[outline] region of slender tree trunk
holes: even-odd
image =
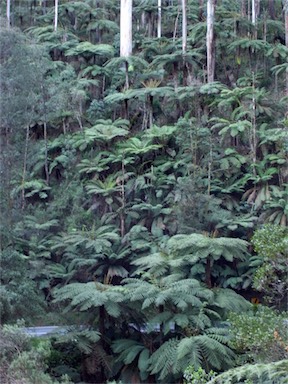
[[[11,0],[7,0],[6,10],[7,20],[7,28],[10,28],[11,24]]]
[[[55,0],[55,5],[54,20],[54,30],[56,33],[58,26],[58,0]]]
[[[25,186],[27,167],[28,149],[29,140],[30,132],[29,126],[27,126],[26,131],[25,145],[24,154],[23,165],[22,180],[22,184],[21,203],[22,211],[25,207],[25,191],[24,184]]]
[[[177,35],[178,24],[180,13],[180,9],[178,4],[178,10],[177,15],[175,21],[174,28],[173,37],[173,41],[174,43]]]
[[[43,112],[43,134],[45,146],[45,161],[44,163],[45,177],[47,185],[49,185],[49,175],[48,156],[48,150],[47,131],[47,109],[46,104],[47,98],[45,89],[43,85],[42,86],[42,92]]]
[[[208,288],[212,288],[211,273],[211,259],[208,255],[206,262],[205,273],[205,282],[208,287]]]
[[[270,17],[270,19],[274,20],[275,18],[275,0],[269,0],[268,3],[268,9]]]
[[[158,11],[157,28],[157,37],[160,38],[161,38],[162,33],[161,28],[161,24],[162,20],[160,19],[162,18],[161,15],[162,8],[161,10],[162,5],[162,1],[160,0],[158,0]]]
[[[246,7],[246,0],[241,0],[241,15],[243,18],[247,16]]]
[[[131,56],[132,52],[132,0],[121,0],[120,9],[120,56],[123,57],[127,57]]]
[[[255,88],[255,77],[253,72],[253,88],[252,107],[252,119],[251,123],[252,123],[251,143],[252,160],[254,165],[256,164],[257,160],[257,139],[256,120],[256,107]],[[253,167],[253,171],[256,171],[256,169],[257,168]]]
[[[288,0],[284,0],[284,8],[285,26],[285,44],[288,49]],[[286,69],[286,96],[288,96],[288,73]],[[287,108],[287,115],[288,113],[288,106]]]
[[[253,25],[255,26],[256,24],[256,8],[255,10],[256,4],[256,0],[252,0],[251,3],[251,10],[252,18],[251,20]]]
[[[204,5],[204,0],[199,0],[199,10],[198,19],[199,21],[203,21]]]
[[[181,0],[182,4],[182,53],[185,54],[187,50],[187,14],[186,10],[187,12],[186,6],[187,8],[187,0]]]
[[[45,166],[44,164],[46,180],[47,185],[49,185],[49,175],[48,158],[48,149],[47,132],[47,125],[46,121],[45,121],[44,120],[43,131],[44,135],[45,149]],[[45,119],[46,120],[46,117]]]
[[[207,50],[207,82],[209,83],[214,81],[215,73],[215,47],[214,26],[215,10],[216,4],[216,0],[207,0],[207,34],[206,38]]]
[[[125,61],[125,89],[126,91],[129,87],[129,70],[128,63],[129,62]]]
[[[148,96],[149,102],[149,107],[148,105],[149,111],[149,128],[151,128],[153,124],[153,96],[151,95]]]
[[[120,214],[120,229],[121,237],[123,240],[125,233],[125,217],[124,215],[126,202],[125,201],[125,170],[124,159],[123,157],[122,164],[122,171],[121,190],[121,196],[122,204]]]
[[[260,9],[260,0],[252,0],[251,3],[251,10],[252,18],[251,20],[254,27],[253,36],[254,39],[257,39],[257,19],[259,15]]]

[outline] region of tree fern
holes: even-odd
[[[82,311],[86,311],[92,308],[97,308],[103,306],[109,315],[116,318],[120,316],[121,312],[121,303],[124,299],[122,294],[119,289],[115,288],[115,287],[95,282],[90,282],[88,283],[72,283],[65,286],[54,291],[55,302],[64,302],[68,300],[70,303],[69,307]]]
[[[177,357],[177,348],[179,343],[179,339],[171,338],[163,344],[151,356],[149,360],[149,367],[152,374],[158,374],[160,382],[168,382],[169,378],[173,377],[176,372],[175,366]]]
[[[224,344],[218,341],[213,338],[208,333],[203,335],[195,336],[189,338],[185,338],[180,341],[178,346],[177,355],[178,363],[181,367],[181,370],[189,365],[193,365],[197,368],[203,365],[208,371],[212,368],[219,370],[232,366],[234,361],[235,355],[231,349]]]
[[[254,384],[288,384],[288,360],[281,360],[281,361],[264,364],[249,364],[239,367],[231,369],[225,372],[213,379],[206,384],[238,384],[250,382]]]
[[[87,41],[80,43],[76,46],[67,50],[65,54],[68,56],[85,55],[85,54],[90,56],[97,55],[106,57],[111,58],[114,54],[114,49],[111,45],[105,44],[99,44],[95,45]]]

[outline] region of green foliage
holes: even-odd
[[[1,323],[13,323],[17,319],[25,318],[26,322],[33,322],[37,317],[40,318],[44,317],[46,305],[43,294],[39,294],[37,284],[31,279],[29,271],[27,267],[29,263],[27,256],[9,247],[1,252],[0,274],[1,284],[0,288],[1,296],[0,308],[1,318]]]
[[[256,252],[260,258],[261,262],[260,266],[255,272],[253,284],[256,289],[264,293],[266,300],[273,305],[281,306],[281,303],[284,302],[287,297],[287,230],[285,227],[276,225],[266,224],[255,232],[251,240]]]
[[[287,346],[288,342],[287,335],[287,325],[286,321],[287,313],[280,313],[268,307],[260,306],[261,305],[255,307],[255,311],[241,314],[231,313],[229,316],[229,321],[231,328],[231,339],[230,344],[238,353],[242,354],[246,362],[259,362],[268,363],[274,361],[281,360],[288,357],[287,352]]]
[[[85,311],[103,306],[109,315],[113,317],[119,317],[122,311],[120,303],[124,301],[123,296],[120,290],[115,287],[113,288],[97,282],[90,282],[85,284],[81,283],[72,283],[68,285],[58,289],[54,292],[56,297],[55,302],[59,302],[67,300],[71,300],[70,307],[78,309],[80,311]]]
[[[287,229],[279,226],[266,224],[266,225],[256,231],[252,237],[251,242],[256,252],[260,255],[265,259],[269,260],[273,260],[279,254],[286,252],[287,248]]]
[[[88,42],[81,42],[76,46],[67,50],[66,55],[67,56],[84,55],[82,56],[89,55],[98,55],[106,57],[110,57],[114,55],[114,50],[112,46],[107,44],[99,44],[95,45]]]
[[[0,330],[0,337],[1,351],[0,355],[1,367],[0,378],[3,383],[18,383],[36,384],[40,382],[44,384],[56,384],[60,382],[55,381],[45,372],[47,368],[46,361],[51,352],[51,345],[49,340],[44,339],[35,341],[28,336],[24,334],[19,326],[10,326],[4,325]],[[63,376],[61,382],[70,383],[67,376]]]
[[[115,0],[60,1],[57,31],[53,27],[55,10],[53,1],[11,1],[11,28],[1,27],[0,40],[1,115],[0,120],[0,187],[2,251],[1,276],[1,313],[3,322],[12,322],[22,317],[31,324],[41,323],[48,318],[62,323],[90,325],[80,331],[73,330],[55,342],[48,358],[49,372],[58,379],[65,373],[75,381],[95,381],[120,380],[124,382],[179,382],[190,363],[193,367],[193,380],[202,380],[211,368],[220,372],[244,360],[256,360],[255,350],[271,349],[271,355],[282,358],[285,341],[276,315],[261,314],[260,327],[246,311],[252,307],[236,290],[250,297],[251,284],[262,292],[269,303],[280,307],[286,304],[287,236],[285,227],[287,223],[287,101],[286,88],[287,50],[282,40],[285,33],[282,2],[261,2],[255,25],[248,18],[248,2],[218,0],[216,7],[214,30],[215,44],[215,81],[208,83],[205,41],[206,27],[206,11],[198,0],[187,1],[188,36],[186,54],[181,51],[181,8],[177,1],[162,2],[161,37],[157,37],[157,4],[147,0],[133,2],[133,55],[128,58],[119,58],[119,3]],[[47,376],[37,376],[37,356],[27,347],[15,365],[15,371],[29,373],[33,382],[50,382]],[[241,320],[234,314],[232,332],[226,321],[228,311],[243,312]],[[235,344],[233,327],[239,330],[245,343],[242,349]],[[248,375],[244,380],[270,382],[260,367],[258,380]],[[275,319],[278,334],[269,333],[264,321],[273,328]],[[251,236],[256,255],[249,256]],[[277,224],[267,229],[258,227],[264,223]],[[6,15],[6,2],[1,2],[1,12]]]
[[[274,362],[266,364],[250,364],[244,365],[240,367],[234,368],[225,372],[213,379],[206,384],[230,384],[247,383],[260,384],[265,383],[278,384],[283,384],[287,383],[287,379],[288,361],[283,359],[282,361]]]
[[[184,383],[187,384],[205,384],[216,376],[215,372],[211,370],[207,374],[200,366],[197,371],[193,366],[190,366],[185,369],[184,374]]]

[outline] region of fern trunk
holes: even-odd
[[[210,288],[212,288],[211,273],[212,264],[211,259],[210,257],[207,257],[205,271],[205,281],[206,285]]]

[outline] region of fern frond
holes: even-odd
[[[54,302],[70,301],[70,306],[78,309],[81,311],[86,311],[92,308],[97,308],[103,306],[109,315],[113,317],[119,317],[121,312],[121,308],[120,304],[124,299],[122,294],[118,288],[100,283],[90,282],[88,283],[72,283],[58,289],[54,290]]]
[[[223,289],[219,288],[213,289],[214,293],[214,305],[215,305],[228,311],[240,312],[249,310],[252,306],[250,302],[249,302],[240,295],[236,293],[236,292],[232,290],[227,288]]]
[[[201,362],[204,361],[209,365],[209,368],[215,368],[219,370],[233,365],[233,361],[235,357],[235,355],[232,350],[225,345],[209,336],[210,335],[201,335],[195,336],[189,338],[185,338],[181,340],[178,347],[177,356],[179,363],[183,367],[191,365],[197,367],[201,366]]]
[[[253,382],[253,384],[288,384],[288,360],[281,360],[281,361],[264,364],[249,364],[239,367],[231,369],[221,374],[215,378],[209,381],[207,384],[237,384],[244,383],[248,381]]]
[[[179,339],[172,338],[166,342],[152,354],[149,360],[149,366],[152,374],[159,374],[159,379],[164,381],[168,377],[175,372],[175,367],[177,355],[177,348],[179,343]]]

